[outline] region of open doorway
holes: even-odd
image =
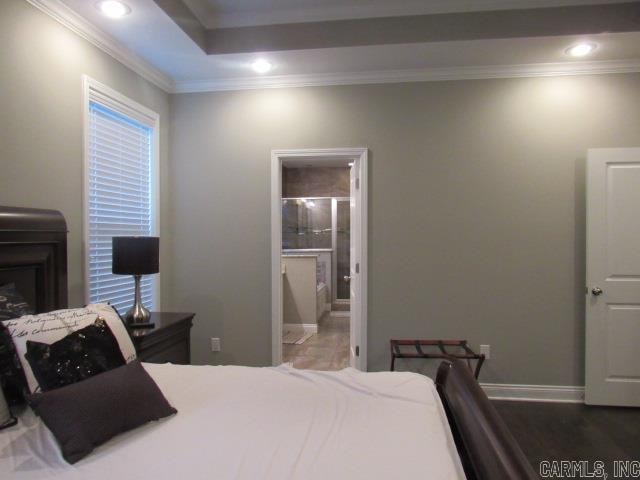
[[[342,149],[294,150],[277,150],[272,152],[272,355],[274,366],[284,362],[292,363],[294,367],[322,370],[335,370],[350,366],[366,371],[366,193],[367,149]]]

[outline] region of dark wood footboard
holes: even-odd
[[[526,480],[539,478],[531,466],[520,447],[475,379],[466,364],[459,360],[442,362],[438,370],[436,381],[437,389],[444,406],[468,480]]]

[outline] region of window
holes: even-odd
[[[134,297],[133,276],[112,275],[112,236],[148,236],[157,234],[157,151],[158,115],[85,76],[85,235],[87,302],[110,302],[122,315],[131,307]],[[158,304],[158,275],[143,276],[141,285],[143,304],[151,310]]]

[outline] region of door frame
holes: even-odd
[[[332,197],[331,207],[332,219],[332,249],[336,251],[336,255],[332,255],[332,263],[331,267],[332,271],[331,286],[331,297],[330,302],[332,307],[337,304],[349,304],[350,300],[337,298],[338,287],[337,268],[337,203],[340,201],[345,201],[350,202],[350,197]]]
[[[354,324],[356,341],[359,347],[359,355],[355,357],[355,366],[358,370],[367,371],[367,285],[368,263],[367,259],[368,203],[368,148],[329,148],[325,149],[277,149],[271,151],[271,289],[272,365],[282,364],[282,341],[283,307],[282,264],[281,260],[282,250],[282,164],[284,159],[291,164],[299,163],[304,164],[325,162],[338,159],[344,159],[354,163],[352,167],[356,173],[359,184],[355,200],[355,211],[359,218],[359,235],[355,235],[360,271],[360,296],[358,300],[360,308],[360,321]]]

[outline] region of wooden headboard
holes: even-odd
[[[0,285],[14,283],[19,292],[38,313],[64,308],[68,306],[67,275],[67,244],[66,240],[67,230],[66,222],[60,211],[0,206]]]

